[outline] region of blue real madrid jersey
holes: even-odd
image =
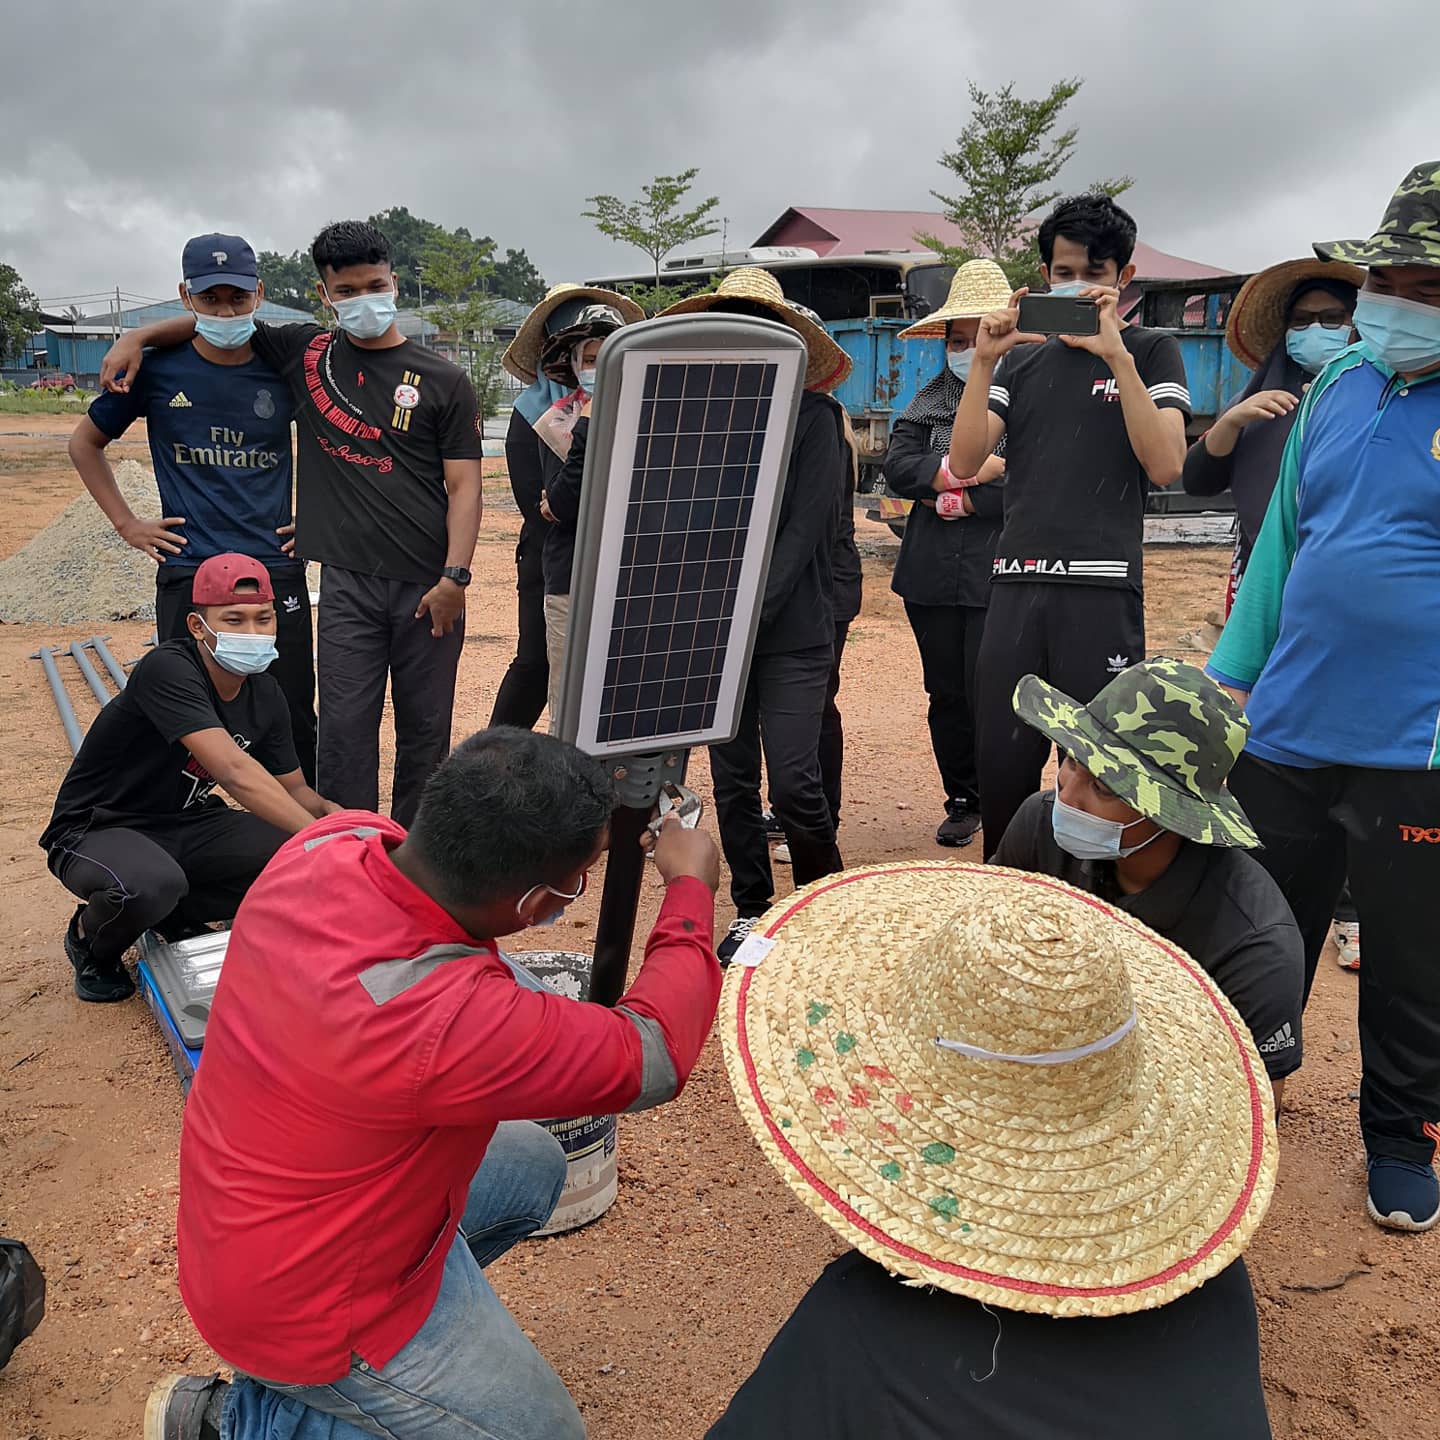
[[[165,565],[192,568],[216,553],[241,552],[277,569],[299,566],[280,551],[284,539],[275,532],[292,519],[291,397],[285,383],[257,357],[232,367],[207,361],[188,343],[149,352],[129,394],[103,393],[88,410],[91,421],[107,436],[115,440],[138,418],[144,418],[164,516],[184,516],[185,549]]]

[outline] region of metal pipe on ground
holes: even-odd
[[[55,652],[48,647],[42,647],[29,658],[38,658],[41,662],[56,705],[65,735],[73,754],[78,753],[83,737],[74,709],[64,689],[55,660]]]
[[[82,642],[72,642],[69,647],[69,652],[73,657],[83,677],[102,708],[110,702],[112,696],[85,652]]]
[[[108,637],[94,636],[84,643],[94,650],[119,689],[124,689],[127,683],[127,677],[124,666],[118,661],[109,648],[107,642]]]

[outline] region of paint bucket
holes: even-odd
[[[615,1201],[617,1192],[617,1125],[615,1115],[562,1118],[541,1122],[560,1143],[567,1157],[567,1179],[551,1219],[534,1234],[544,1236],[572,1231],[602,1216]],[[586,954],[558,951],[526,951],[507,956],[510,961],[522,966],[554,992],[581,1001],[588,995],[593,958]]]

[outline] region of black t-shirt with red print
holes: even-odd
[[[448,497],[442,465],[446,459],[480,459],[482,440],[476,400],[469,380],[461,369],[411,340],[382,350],[357,347],[344,334],[305,324],[280,326],[258,324],[253,348],[285,380],[294,397],[299,459],[296,514],[296,552],[309,560],[391,580],[434,584],[446,562]]]
[[[1116,379],[1105,360],[1084,350],[1066,347],[1058,338],[1010,350],[998,367],[990,392],[990,410],[1007,422],[1004,524],[993,565],[993,581],[1043,581],[1141,590],[1144,511],[1149,482],[1129,440]],[[1182,353],[1173,335],[1129,325],[1121,336],[1156,407],[1191,413]]]
[[[245,678],[235,699],[224,701],[216,691],[193,638],[162,643],[135,666],[127,686],[97,714],[61,786],[50,822],[39,841],[44,850],[87,828],[142,824],[147,819],[178,816],[220,799],[212,797],[217,782],[181,742],[181,736],[221,728],[273,775],[286,775],[300,769],[291,734],[288,706],[276,680],[266,673]]]

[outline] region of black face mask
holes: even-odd
[[[0,1370],[7,1364],[17,1346],[37,1328],[44,1315],[45,1283],[43,1273],[25,1245],[18,1241],[0,1238]]]

